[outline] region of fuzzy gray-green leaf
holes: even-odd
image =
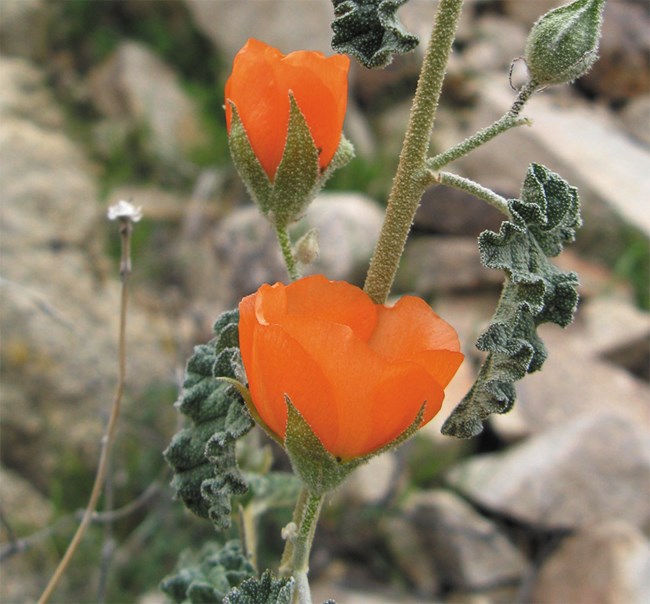
[[[529,167],[523,186],[521,199],[508,200],[508,206],[512,219],[503,223],[498,234],[487,230],[479,238],[480,259],[486,267],[505,271],[506,277],[501,298],[490,325],[477,341],[478,348],[489,353],[472,388],[444,424],[442,430],[444,434],[466,438],[478,434],[482,429],[482,422],[493,413],[504,413],[510,410],[515,400],[514,382],[541,368],[547,356],[546,348],[536,332],[541,323],[551,322],[564,327],[572,322],[578,300],[576,274],[561,271],[549,261],[548,257],[558,255],[564,244],[575,240],[575,231],[581,224],[577,191],[556,174],[541,165],[534,164]]]
[[[243,552],[239,540],[232,540],[223,545],[215,543],[210,543],[203,547],[198,554],[188,551],[182,553],[179,559],[178,568],[175,573],[165,578],[161,583],[161,589],[175,604],[191,604],[220,603],[232,589],[254,575],[254,568]]]
[[[187,365],[183,390],[176,406],[189,420],[187,427],[175,435],[164,453],[165,458],[175,473],[172,482],[176,494],[192,512],[202,517],[211,519],[217,529],[225,529],[230,525],[231,496],[246,493],[246,483],[238,468],[235,455],[235,442],[252,428],[254,424],[240,396],[231,385],[218,378],[225,377],[239,379],[243,371],[238,347],[238,311],[230,311],[220,316],[215,325],[216,337],[206,345],[197,346]]]
[[[223,600],[223,604],[291,604],[294,582],[293,578],[275,579],[270,571],[266,570],[260,578],[250,578],[244,581],[240,586],[233,589],[227,594]]]
[[[397,17],[397,9],[408,0],[333,0],[335,18],[332,24],[333,31],[332,48],[337,52],[353,56],[367,68],[385,67],[392,61],[393,55],[411,52],[417,45],[419,40],[414,34],[408,33]]]

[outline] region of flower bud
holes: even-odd
[[[525,57],[531,78],[537,85],[543,86],[552,84],[569,83],[587,73],[596,60],[599,40],[601,32],[602,16],[605,0],[576,0],[571,3],[552,10],[541,17],[534,25],[528,37],[525,53]]]
[[[315,261],[318,258],[320,250],[319,244],[318,229],[311,229],[306,233],[296,242],[295,251],[296,259],[303,265],[308,265]]]

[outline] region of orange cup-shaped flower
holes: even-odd
[[[392,442],[411,426],[426,402],[422,425],[431,420],[441,408],[445,388],[463,360],[456,332],[420,298],[405,295],[392,307],[374,303],[361,289],[345,282],[333,282],[318,274],[289,284],[264,285],[254,294],[243,299],[240,304],[239,339],[253,406],[270,431],[284,441],[287,423],[287,396],[329,453],[344,461],[369,454]]]
[[[249,39],[235,57],[231,74],[225,88],[227,126],[230,133],[232,118],[231,101],[235,105],[254,153],[272,182],[284,152],[289,122],[291,93],[304,117],[315,144],[319,151],[319,165],[322,170],[329,165],[339,145],[347,103],[347,79],[350,59],[342,55],[326,57],[321,52],[299,51],[284,55],[275,48],[255,39]]]

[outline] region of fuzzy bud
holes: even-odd
[[[552,10],[541,17],[534,25],[527,39],[525,57],[531,78],[536,84],[541,86],[571,82],[588,72],[597,59],[598,44],[601,33],[602,17],[605,0],[576,0],[571,3]]]
[[[309,229],[297,242],[295,246],[295,252],[296,258],[301,264],[305,266],[310,264],[318,258],[320,250],[319,244],[318,229]]]

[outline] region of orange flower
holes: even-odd
[[[240,302],[239,341],[254,407],[269,429],[284,440],[287,419],[286,394],[330,453],[344,460],[368,454],[391,442],[412,424],[426,400],[423,425],[432,419],[440,409],[444,396],[444,389],[462,362],[457,333],[420,298],[405,295],[392,307],[376,304],[360,289],[345,282],[331,282],[319,274],[301,279],[287,286],[282,284],[266,285]]]
[[[234,59],[232,71],[225,88],[227,126],[230,133],[232,110],[228,101],[232,101],[236,107],[254,153],[272,181],[283,154],[288,128],[290,106],[289,95],[291,91],[308,125],[316,146],[320,151],[319,163],[322,170],[327,167],[335,153],[340,141],[347,102],[347,78],[350,60],[342,54],[327,58],[321,52],[297,51],[284,56],[280,51],[258,40],[249,39]]]

